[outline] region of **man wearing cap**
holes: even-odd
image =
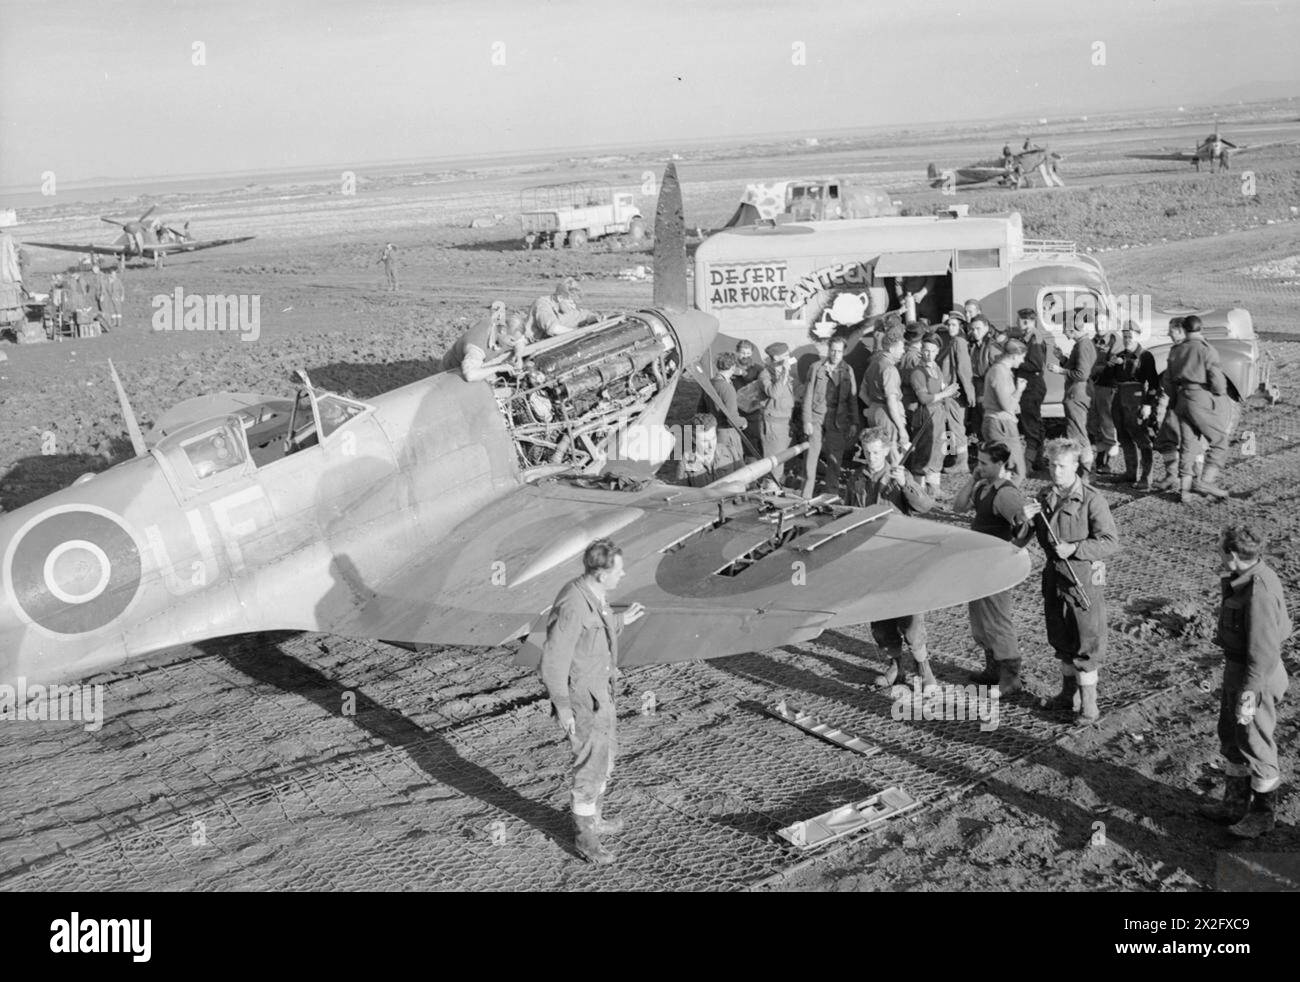
[[[1066,421],[1066,438],[1072,441],[1081,453],[1080,463],[1085,472],[1090,471],[1094,460],[1087,429],[1089,406],[1092,396],[1092,371],[1097,359],[1096,349],[1092,339],[1094,324],[1087,319],[1074,321],[1073,333],[1067,334],[1075,342],[1068,356],[1057,354],[1061,362],[1048,364],[1048,370],[1065,376],[1065,387],[1063,409]]]
[[[1125,462],[1124,481],[1150,491],[1153,460],[1151,435],[1147,423],[1152,414],[1159,390],[1159,380],[1153,355],[1143,349],[1138,340],[1139,327],[1127,320],[1121,333],[1122,344],[1110,373],[1115,392],[1112,416]]]
[[[1034,308],[1023,308],[1018,311],[1016,328],[1011,332],[1012,337],[1026,346],[1024,362],[1015,371],[1016,378],[1025,382],[1020,401],[1020,425],[1024,438],[1024,456],[1027,467],[1032,470],[1043,470],[1042,448],[1045,437],[1041,408],[1046,395],[1046,386],[1043,373],[1047,362],[1048,342],[1037,326],[1037,316]]]
[[[975,396],[969,347],[963,333],[966,322],[962,311],[951,311],[944,320],[944,330],[940,334],[941,347],[937,360],[946,383],[958,385],[957,396],[947,404],[948,414],[945,420],[944,429],[950,450],[956,457],[954,467],[959,473],[968,469],[968,439],[965,420],[970,407],[975,404]]]
[[[534,341],[570,332],[584,325],[596,321],[596,316],[592,312],[579,307],[581,292],[576,281],[571,277],[565,277],[557,283],[552,295],[540,297],[533,305],[527,327],[529,338]]]
[[[1201,337],[1202,323],[1197,315],[1188,315],[1182,322],[1188,339],[1169,354],[1164,385],[1173,402],[1172,407],[1178,417],[1183,450],[1180,463],[1180,500],[1189,503],[1191,491],[1222,499],[1230,495],[1214,482],[1228,455],[1229,434],[1226,421],[1228,405],[1227,382],[1220,365],[1218,353]],[[1200,437],[1207,443],[1205,466],[1199,479],[1193,476],[1194,461],[1186,451]]]
[[[928,490],[932,498],[941,492],[941,477],[945,445],[944,437],[950,415],[950,407],[956,408],[956,400],[960,387],[957,382],[947,383],[936,361],[941,345],[938,335],[930,332],[921,340],[922,361],[910,374],[910,386],[918,399],[918,405],[911,415],[910,434],[916,449],[911,458],[909,469]]]
[[[1018,487],[1023,484],[1026,474],[1024,451],[1017,425],[1020,401],[1026,384],[1025,380],[1015,378],[1015,370],[1024,363],[1027,347],[1019,340],[1009,339],[1003,352],[989,369],[985,377],[982,404],[982,444],[1003,444],[1010,452],[1009,468],[1012,482]]]
[[[967,419],[968,433],[979,440],[982,430],[982,401],[985,375],[1001,353],[1001,349],[991,336],[989,321],[982,315],[977,313],[970,321],[968,326],[970,341],[971,372],[974,401]],[[974,301],[967,301],[967,309],[969,310]]]
[[[883,429],[888,435],[890,443],[896,443],[901,454],[906,455],[911,448],[907,427],[907,420],[902,400],[901,382],[898,364],[904,352],[903,335],[893,327],[884,336],[880,350],[868,365],[859,392],[859,398],[866,406],[865,415],[866,425]]]
[[[1121,343],[1118,334],[1112,330],[1108,315],[1103,309],[1096,312],[1096,344],[1097,356],[1093,371],[1093,390],[1088,419],[1088,433],[1095,451],[1095,461],[1098,473],[1109,473],[1112,469],[1111,463],[1119,454],[1119,443],[1113,416],[1113,405],[1115,394],[1114,373],[1119,361]]]
[[[794,361],[788,345],[783,342],[776,342],[765,349],[769,361],[758,376],[762,398],[761,436],[763,457],[770,457],[789,448],[791,441],[791,424],[795,403],[793,377],[791,369]],[[778,485],[783,483],[784,465],[778,463],[771,473]]]
[[[806,455],[803,497],[808,498],[814,495],[818,458],[825,458],[825,489],[834,494],[840,494],[840,476],[844,451],[853,442],[858,423],[857,383],[852,369],[844,359],[846,339],[835,335],[828,342],[827,357],[814,365],[804,392],[802,415],[805,437],[810,445]]]
[[[1160,455],[1164,463],[1165,477],[1153,486],[1156,491],[1180,491],[1180,455],[1185,452],[1196,458],[1203,458],[1204,450],[1203,443],[1198,437],[1191,447],[1183,447],[1180,422],[1165,384],[1168,367],[1159,375],[1160,383],[1155,411],[1157,424],[1153,450]],[[1171,344],[1170,355],[1187,341],[1182,316],[1170,318],[1168,329]]]
[[[911,373],[922,363],[921,341],[926,332],[919,323],[914,321],[907,324],[904,331],[904,339],[905,349],[898,366],[900,375],[903,406],[909,422],[919,403],[916,392],[911,388]]]

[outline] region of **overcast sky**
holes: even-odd
[[[1299,77],[1300,4],[1292,0],[802,0],[776,3],[713,0],[0,0],[0,186],[39,184],[41,171],[54,170],[61,181],[301,167],[633,142],[661,142],[778,131],[804,131],[1027,113],[1078,112],[1205,102],[1244,82],[1289,82]],[[195,65],[194,42],[203,43],[205,64]]]

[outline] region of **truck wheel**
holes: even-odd
[[[645,224],[642,218],[638,217],[631,220],[628,230],[628,235],[634,240],[639,241],[645,239]]]
[[[572,248],[577,248],[586,245],[588,241],[588,237],[586,231],[581,229],[577,229],[570,232],[568,236],[568,245]]]

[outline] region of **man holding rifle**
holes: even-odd
[[[1063,682],[1061,693],[1044,703],[1045,708],[1076,711],[1076,722],[1091,723],[1098,719],[1097,690],[1099,667],[1106,651],[1105,560],[1120,549],[1117,530],[1105,498],[1081,479],[1078,468],[1088,451],[1068,438],[1049,440],[1044,449],[1052,485],[1025,506],[1025,515],[1047,558],[1042,575],[1042,590],[1048,639],[1061,663]],[[1028,541],[1028,531],[1017,543]]]

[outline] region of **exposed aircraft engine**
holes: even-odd
[[[525,359],[523,372],[518,378],[499,380],[496,387],[497,400],[513,430],[523,468],[557,463],[581,467],[603,463],[604,446],[617,428],[641,412],[668,384],[680,366],[678,347],[670,329],[651,313],[625,316],[615,323],[559,343]]]

